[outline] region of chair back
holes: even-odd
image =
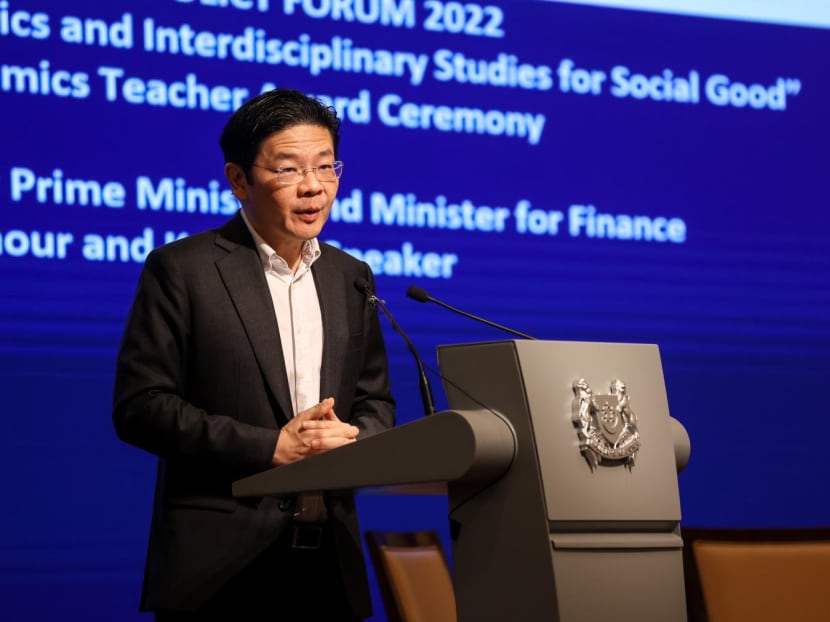
[[[438,533],[432,529],[427,531],[397,532],[367,531],[365,535],[368,550],[377,578],[389,622],[456,622],[456,606],[454,589],[446,558]]]
[[[779,622],[783,620],[789,622],[830,620],[827,591],[830,587],[830,528],[725,529],[682,528],[687,599],[690,622]]]

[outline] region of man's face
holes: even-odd
[[[273,134],[263,142],[250,173],[252,182],[248,183],[242,170],[235,164],[226,164],[225,171],[234,193],[254,228],[278,253],[299,251],[303,242],[318,236],[329,215],[339,184],[338,180],[321,182],[313,171],[308,171],[298,185],[280,185],[277,174],[262,167],[273,169],[293,168],[298,170],[332,164],[335,159],[332,137],[328,129],[320,126],[297,125]]]

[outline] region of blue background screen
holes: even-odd
[[[543,339],[658,343],[673,417],[684,423],[692,438],[692,459],[679,478],[684,525],[817,525],[830,523],[824,394],[830,375],[830,286],[828,122],[830,34],[826,27],[711,18],[540,1],[487,2],[287,0],[80,2],[0,1],[0,390],[3,394],[0,469],[5,500],[0,515],[0,593],[9,619],[132,619],[137,608],[151,504],[155,459],[116,440],[110,419],[114,358],[143,259],[153,246],[224,223],[237,209],[223,175],[218,135],[237,103],[273,86],[297,87],[334,105],[343,117],[341,159],[346,163],[337,203],[321,237],[368,261],[377,275],[377,291],[433,369],[438,344],[504,339],[504,334],[404,296],[413,283],[441,300]],[[368,497],[359,500],[363,528],[437,528],[446,536],[446,498]],[[422,417],[414,363],[403,342],[384,321],[400,423]],[[446,405],[437,377],[432,378],[440,408]]]

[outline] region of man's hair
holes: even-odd
[[[274,133],[299,125],[309,125],[323,127],[330,132],[336,157],[339,144],[339,132],[341,121],[338,117],[335,109],[297,90],[285,88],[278,88],[261,94],[247,101],[234,113],[225,126],[220,139],[220,144],[226,163],[234,163],[240,166],[250,181],[250,169],[259,152],[262,142]]]

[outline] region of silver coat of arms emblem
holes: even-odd
[[[630,406],[630,399],[623,381],[616,379],[611,382],[609,394],[595,395],[585,379],[580,378],[573,383],[573,389],[575,396],[573,420],[580,442],[580,450],[593,470],[602,465],[624,464],[629,468],[633,466],[636,455],[640,447],[640,437],[637,427],[637,418]]]

